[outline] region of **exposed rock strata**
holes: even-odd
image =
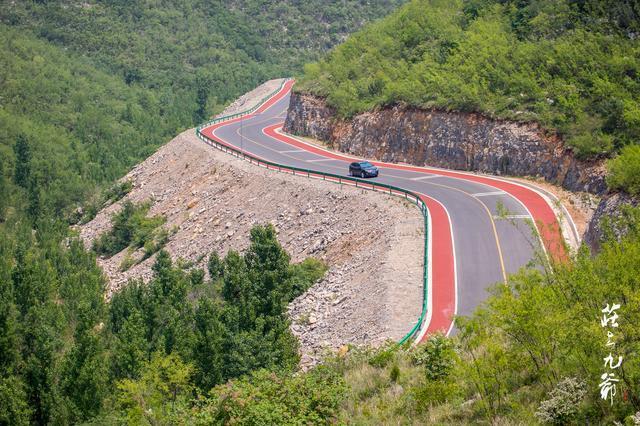
[[[594,252],[598,251],[601,245],[604,235],[605,222],[609,222],[615,237],[620,238],[626,231],[623,227],[615,226],[615,221],[622,216],[625,206],[637,207],[640,206],[640,198],[631,196],[624,193],[615,193],[604,197],[599,204],[590,222],[587,230],[584,236],[584,242],[589,245]]]
[[[335,149],[365,158],[503,175],[543,177],[548,181],[570,190],[601,194],[606,191],[604,161],[579,161],[557,136],[547,135],[536,123],[518,123],[491,119],[479,114],[425,110],[399,105],[360,114],[349,120],[338,119],[333,108],[328,107],[323,99],[311,95],[292,93],[284,130],[297,135],[311,137],[327,142]]]

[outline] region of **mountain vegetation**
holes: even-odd
[[[324,275],[327,267],[313,258],[294,265],[277,240],[273,226],[255,226],[246,252],[210,253],[206,272],[162,252],[162,217],[148,217],[148,205],[127,204],[93,248],[85,248],[68,225],[91,219],[100,208],[127,195],[131,183],[114,181],[171,136],[221,109],[227,102],[264,80],[291,74],[366,22],[391,10],[402,1],[284,1],[230,0],[226,2],[72,1],[3,2],[0,12],[0,425],[49,424],[373,424],[408,423],[491,424],[535,423],[569,424],[636,423],[640,421],[639,378],[640,211],[625,211],[623,239],[613,231],[597,256],[584,251],[566,264],[522,271],[494,289],[492,297],[472,317],[459,319],[459,333],[453,339],[436,336],[417,348],[353,349],[306,372],[297,371],[297,341],[289,330],[286,305]],[[399,100],[426,107],[481,111],[499,117],[536,120],[562,133],[583,156],[623,152],[612,161],[609,186],[638,194],[638,135],[637,6],[634,2],[477,0],[444,2],[415,0],[388,19],[372,25],[305,71],[303,88],[325,96],[345,115]],[[95,261],[98,254],[107,256],[127,247],[144,247],[146,254],[157,252],[150,282],[133,281],[105,301],[105,278]],[[603,363],[609,353],[624,357],[615,372],[617,392],[611,401],[600,399]],[[603,306],[620,303],[613,349],[601,324]]]
[[[97,187],[106,187],[170,138],[216,113],[235,98],[268,79],[291,75],[301,69],[303,63],[314,58],[366,22],[392,10],[402,0],[365,2],[355,1],[268,2],[253,0],[214,2],[190,0],[179,2],[118,1],[2,2],[0,12],[0,161],[6,195],[0,208],[0,219],[14,211],[31,211],[33,218],[42,213],[75,220],[77,207],[95,194]],[[8,178],[19,167],[27,169],[28,175],[17,176],[18,182]]]
[[[307,65],[296,89],[324,97],[345,118],[360,112],[400,102],[419,107],[482,113],[491,117],[522,121],[536,121],[549,131],[556,131],[580,157],[613,156],[626,145],[638,143],[640,136],[640,65],[640,7],[636,1],[512,0],[413,0],[383,20],[370,24],[333,50],[321,61]],[[623,173],[619,167],[627,160],[621,160],[613,173]],[[632,155],[625,151],[622,156]]]
[[[611,237],[595,257],[583,249],[572,262],[555,266],[554,271],[544,268],[524,270],[510,278],[508,285],[498,283],[489,299],[472,316],[458,320],[458,334],[451,339],[436,335],[415,348],[388,345],[376,350],[352,348],[348,354],[325,359],[323,364],[303,373],[260,369],[213,388],[195,399],[186,390],[196,387],[198,364],[170,362],[154,359],[145,362],[138,380],[120,382],[114,416],[139,418],[145,407],[153,406],[146,419],[150,424],[167,423],[179,418],[186,424],[607,424],[636,424],[640,416],[640,365],[636,355],[640,349],[638,332],[640,289],[640,209],[629,209],[615,227],[626,226],[629,232],[621,241]],[[620,304],[614,328],[603,326],[605,307]],[[603,399],[601,392],[603,377],[613,372],[615,394]],[[168,391],[173,375],[182,378],[177,396]],[[172,367],[167,374],[156,365],[163,362]],[[615,360],[612,365],[606,361],[610,354]]]

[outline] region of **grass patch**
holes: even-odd
[[[166,230],[157,229],[166,222],[166,218],[162,216],[146,217],[150,207],[150,203],[135,204],[130,201],[126,201],[120,211],[112,216],[112,226],[111,230],[101,235],[94,241],[93,246],[94,251],[98,254],[110,257],[128,247],[131,247],[135,249],[145,247],[145,256],[148,257],[165,244],[168,238],[168,234]]]

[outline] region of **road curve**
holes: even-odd
[[[429,226],[427,312],[417,342],[437,330],[449,334],[453,329],[453,316],[470,314],[487,296],[487,288],[498,282],[505,282],[508,275],[527,265],[540,251],[557,260],[565,259],[567,255],[557,219],[552,208],[541,194],[532,188],[511,181],[487,176],[440,169],[371,161],[380,168],[380,176],[366,181],[370,183],[382,183],[402,188],[418,194],[428,208]],[[208,138],[261,159],[288,166],[347,176],[348,165],[355,157],[330,151],[281,132],[282,126],[288,106],[293,80],[288,80],[280,91],[250,114],[201,128],[200,132]],[[538,236],[532,231],[532,226],[538,230]]]

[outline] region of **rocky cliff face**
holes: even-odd
[[[605,226],[610,225],[614,236],[618,239],[628,231],[624,223],[617,223],[625,214],[625,206],[634,207],[640,206],[640,198],[631,196],[624,193],[610,194],[602,199],[595,212],[584,235],[584,242],[589,245],[593,252],[598,252],[605,235]]]
[[[606,192],[603,161],[579,161],[557,136],[547,136],[538,125],[533,123],[516,123],[488,118],[479,114],[423,110],[399,105],[375,111],[360,114],[349,120],[338,119],[333,108],[328,107],[323,99],[311,95],[292,93],[284,130],[294,134],[323,140],[336,149],[358,156],[385,161],[406,163],[513,176],[540,176],[551,182],[573,191],[583,191],[599,194]]]

